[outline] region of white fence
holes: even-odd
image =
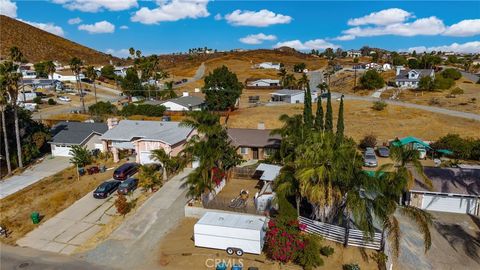
[[[303,217],[299,217],[300,223],[306,225],[305,231],[312,234],[316,234],[326,239],[344,244],[378,250],[382,249],[383,238],[381,233],[374,233],[373,237],[369,239],[363,231],[352,229],[347,230],[346,228],[334,225],[313,220]]]

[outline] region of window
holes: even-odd
[[[244,155],[248,154],[248,148],[246,147],[241,147],[240,149],[240,153]]]
[[[277,149],[273,148],[264,148],[264,155],[266,156],[270,156],[276,153]]]

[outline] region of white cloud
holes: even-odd
[[[127,49],[119,49],[117,50],[108,48],[105,52],[114,56],[122,58],[126,58],[126,57],[130,56],[129,50]]]
[[[356,27],[343,31],[343,34],[358,37],[366,37],[386,35],[410,36],[423,35],[436,35],[440,34],[444,32],[446,28],[443,21],[434,16],[431,17],[418,19],[410,23],[397,23],[384,26],[366,27]]]
[[[123,25],[119,27],[119,29],[124,30],[126,30],[130,28],[126,25]]]
[[[411,52],[413,51],[420,52],[443,51],[451,51],[459,53],[476,53],[480,52],[480,41],[471,41],[473,42],[468,42],[461,44],[457,43],[453,43],[449,45],[438,46],[426,47],[424,46],[412,47],[407,50]]]
[[[115,25],[109,22],[104,20],[104,21],[97,22],[94,24],[83,24],[78,26],[78,30],[86,31],[91,34],[111,33],[115,32]]]
[[[62,4],[66,8],[70,10],[77,10],[85,12],[96,12],[104,10],[115,11],[127,10],[134,7],[138,7],[137,0],[52,0],[53,3]]]
[[[333,38],[333,40],[346,41],[355,39],[355,36],[351,35],[341,35],[343,36],[339,36],[335,38]]]
[[[322,50],[328,48],[330,48],[335,49],[341,47],[338,45],[336,45],[326,41],[323,39],[314,39],[316,40],[311,40],[304,42],[299,41],[301,40],[292,40],[283,42],[279,42],[273,47],[276,48],[282,47],[284,46],[293,48],[297,50],[312,50],[310,49]]]
[[[58,26],[53,23],[41,23],[28,21],[20,19],[16,19],[18,20],[45,31],[59,36],[64,36],[65,34],[63,29],[61,28],[63,27]]]
[[[404,22],[407,19],[413,16],[410,12],[397,8],[392,8],[374,12],[373,12],[368,15],[358,18],[348,19],[348,25],[355,26],[366,25],[370,24],[377,25],[387,25]]]
[[[260,34],[249,35],[245,37],[239,39],[239,41],[245,44],[255,45],[256,44],[260,44],[264,42],[262,41],[272,41],[277,39],[278,38],[274,35],[266,35],[263,33],[258,33]]]
[[[74,18],[72,18],[68,20],[68,24],[72,25],[81,23],[82,21],[83,20],[78,17]]]
[[[217,13],[214,17],[214,19],[218,21],[221,20],[222,20],[222,15],[219,13]]]
[[[4,15],[9,17],[16,18],[17,14],[17,8],[16,3],[11,1],[12,0],[0,0],[0,15]]]
[[[242,11],[238,9],[229,14],[225,15],[225,18],[227,21],[229,23],[236,26],[243,26],[266,27],[271,25],[280,24],[287,24],[291,22],[292,18],[289,16],[275,13],[271,11],[264,9],[257,11],[250,11],[246,10]]]
[[[480,34],[480,19],[473,19],[471,20],[464,20],[450,26],[449,26],[443,34],[447,36],[458,36],[462,37],[478,35]]]
[[[137,11],[135,13],[130,19],[134,22],[139,22],[145,24],[156,24],[160,22],[169,21],[169,22],[176,21],[183,19],[190,18],[194,19],[199,18],[206,17],[210,15],[207,9],[207,7],[209,0],[157,0],[158,8],[151,9],[144,7]]]

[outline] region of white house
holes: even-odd
[[[114,68],[114,74],[121,77],[125,77],[127,71],[130,66],[117,66],[115,67]]]
[[[98,149],[102,149],[103,145],[100,136],[108,130],[107,124],[103,123],[72,122],[60,122],[51,129],[52,139],[49,143],[51,146],[51,150],[52,156],[57,156],[70,157],[71,155],[70,151],[73,146],[77,145],[84,146],[89,150]]]
[[[255,68],[264,69],[273,69],[280,70],[281,68],[281,63],[267,62],[262,62],[264,63],[260,63],[256,65],[255,64]]]
[[[186,91],[182,97],[180,97],[168,100],[162,103],[162,105],[166,107],[168,112],[169,111],[201,111],[205,103],[204,99],[194,96],[189,96],[187,92]]]
[[[305,99],[304,91],[302,90],[298,90],[282,89],[275,92],[271,93],[272,97],[272,99],[271,97],[272,102],[282,102],[294,104],[295,103],[304,103],[304,97]]]
[[[22,70],[22,78],[27,79],[35,79],[37,76],[36,71],[30,70]]]
[[[53,73],[53,77],[52,75],[49,75],[49,79],[57,80],[63,82],[69,81],[73,82],[76,81],[76,77],[74,73],[69,70],[63,70],[61,71],[57,71]],[[84,74],[80,73],[79,76],[79,78],[80,80],[85,78]]]
[[[382,66],[382,70],[387,71],[387,70],[391,70],[392,68],[391,64],[387,63],[384,63]]]
[[[418,88],[419,84],[421,78],[428,76],[429,76],[433,79],[435,78],[435,74],[433,69],[420,69],[402,70],[398,68],[397,67],[396,77],[395,81],[398,87],[403,88]]]
[[[360,57],[361,57],[361,52],[357,50],[348,50],[347,53],[347,57],[353,58]]]
[[[415,184],[410,190],[409,195],[406,199],[406,203],[421,209],[433,211],[468,214],[478,216],[480,212],[480,169],[448,168],[424,167],[425,175],[432,181],[432,188],[427,187],[421,180],[415,180]]]
[[[264,88],[272,88],[279,87],[280,85],[280,80],[276,79],[251,79],[246,81],[246,87],[249,88],[257,88],[255,87]]]

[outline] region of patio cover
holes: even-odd
[[[256,171],[263,171],[263,173],[261,177],[260,176],[260,180],[273,182],[275,179],[279,174],[282,167],[277,165],[267,164],[263,164],[262,162],[256,169]]]

